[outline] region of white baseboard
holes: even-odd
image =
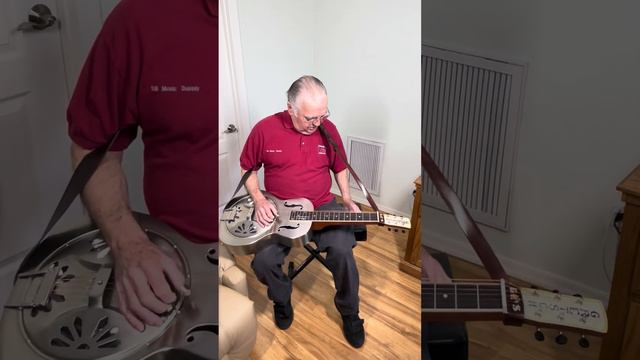
[[[580,294],[585,297],[594,298],[600,300],[607,307],[609,292],[600,290],[568,278],[537,268],[525,263],[506,257],[497,255],[501,263],[506,268],[508,275],[520,280],[534,284],[542,288],[551,289],[558,289],[561,293],[572,294]],[[482,265],[479,259],[472,248],[469,244],[447,238],[440,234],[429,232],[429,242],[427,246],[434,249],[462,259],[478,265]]]

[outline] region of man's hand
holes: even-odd
[[[128,204],[127,184],[121,167],[122,151],[109,151],[85,187],[83,193],[83,199],[93,219],[98,225],[111,249],[115,264],[115,276],[116,290],[120,309],[127,320],[136,330],[143,331],[145,324],[157,326],[163,323],[159,315],[168,312],[177,298],[170,285],[185,295],[190,294],[186,288],[184,275],[174,260],[170,258],[157,246],[151,242],[134,219]],[[71,152],[74,168],[90,151],[72,142]]]
[[[451,283],[451,280],[442,267],[438,261],[431,257],[424,246],[422,248],[422,275],[425,280],[431,283]]]
[[[357,212],[357,213],[361,212],[361,211],[357,204],[352,200],[343,198],[343,205],[346,209],[347,211],[352,212]]]
[[[263,227],[268,227],[275,219],[278,215],[276,206],[263,195],[259,188],[259,182],[256,170],[252,172],[246,180],[245,185],[254,202],[254,216],[259,225]],[[243,176],[248,170],[243,169],[242,172]]]
[[[145,324],[155,326],[162,325],[162,320],[159,315],[169,312],[177,298],[171,286],[186,296],[191,292],[185,287],[185,277],[175,261],[165,254],[158,246],[154,244],[144,235],[140,237],[124,239],[120,242],[114,241],[117,245],[112,247],[115,263],[115,278],[119,307],[125,317],[132,326],[139,331],[144,331]]]
[[[263,227],[267,227],[276,219],[274,218],[278,216],[277,209],[273,203],[267,199],[263,198],[254,202],[255,213],[256,221]]]

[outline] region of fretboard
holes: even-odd
[[[504,310],[504,284],[466,283],[444,284],[422,283],[422,307],[423,311],[458,311],[462,312],[469,311],[492,312]]]
[[[372,223],[376,223],[380,220],[377,212],[362,212],[358,213],[354,212],[338,211],[291,211],[290,220],[301,221],[328,222],[353,222]]]

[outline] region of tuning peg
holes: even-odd
[[[581,335],[581,338],[579,340],[579,345],[584,348],[588,348],[590,345],[590,343],[588,339],[583,335]]]
[[[562,333],[564,332],[559,332],[555,339],[556,343],[560,345],[564,345],[566,344],[568,340],[566,336]]]
[[[535,339],[538,341],[544,341],[545,339],[544,333],[542,332],[540,328],[537,328],[535,333],[534,334]]]

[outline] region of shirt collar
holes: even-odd
[[[288,129],[292,129],[294,127],[292,119],[288,111],[287,112],[286,110],[282,112],[280,118],[283,126]]]

